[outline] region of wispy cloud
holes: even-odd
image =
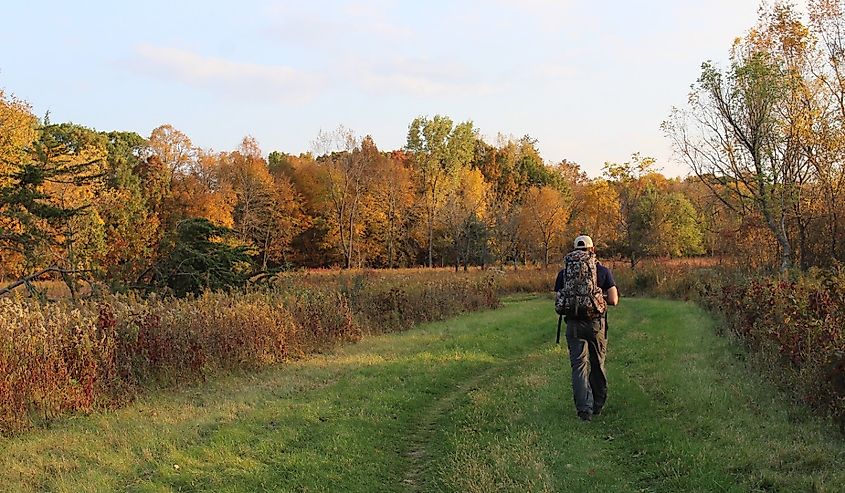
[[[271,37],[284,42],[287,47],[300,45],[300,53],[310,53],[312,60],[327,61],[326,75],[335,84],[352,86],[365,92],[416,97],[465,96],[481,96],[504,91],[506,77],[490,73],[495,67],[479,66],[477,58],[463,55],[479,37],[474,29],[465,27],[453,17],[459,10],[475,20],[483,10],[466,11],[462,8],[437,6],[438,14],[432,19],[419,19],[415,8],[402,7],[401,3],[393,0],[331,0],[328,4],[318,5],[292,2],[274,5],[267,12],[271,25],[268,30]],[[443,50],[443,43],[450,39],[454,46]],[[477,28],[486,31],[490,26],[482,25]]]
[[[471,95],[485,95],[497,92],[503,89],[502,84],[497,81],[486,80],[462,64],[447,62],[439,62],[428,59],[397,58],[390,61],[371,63],[360,61],[349,66],[358,83],[365,89],[381,92],[394,92],[416,96]]]
[[[340,50],[349,47],[351,42],[357,45],[368,41],[378,45],[409,39],[413,33],[411,28],[398,22],[390,16],[390,4],[385,2],[360,1],[342,2],[331,7],[319,7],[300,4],[287,4],[277,5],[270,9],[269,15],[273,21],[269,31],[272,36],[287,41],[293,41],[335,50]]]
[[[535,12],[539,15],[553,11],[561,12],[569,10],[572,6],[572,2],[563,0],[495,0],[492,4],[504,7]]]
[[[530,20],[533,30],[540,29],[557,31],[572,25],[575,1],[567,0],[496,0],[491,2],[487,0],[478,0],[477,4],[470,3],[474,9],[489,9],[493,8],[499,11],[501,18],[512,23],[523,23],[526,19]]]
[[[315,75],[289,67],[278,65],[248,63],[203,55],[188,50],[144,44],[136,47],[135,53],[130,63],[132,69],[143,74],[167,80],[175,80],[190,86],[202,88],[229,98],[262,101],[273,100],[286,103],[306,101],[316,95],[323,85],[321,78]]]
[[[571,80],[581,75],[581,71],[570,62],[550,62],[538,64],[532,71],[538,78],[546,81],[557,82]]]

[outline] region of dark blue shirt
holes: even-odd
[[[613,276],[610,270],[602,265],[597,263],[597,285],[604,291],[606,291],[612,287],[616,286]],[[555,292],[559,291],[563,287],[564,279],[564,270],[561,270],[557,276],[555,284]]]

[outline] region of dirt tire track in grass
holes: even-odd
[[[402,485],[410,492],[421,491],[427,481],[422,480],[427,472],[428,461],[431,441],[438,430],[437,425],[447,410],[453,408],[458,400],[472,391],[480,388],[482,383],[489,381],[516,364],[524,360],[527,356],[521,358],[513,359],[504,359],[481,371],[436,399],[426,409],[420,413],[416,426],[408,436],[411,446],[402,454],[410,461],[410,466],[403,478]]]

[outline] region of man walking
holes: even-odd
[[[563,268],[558,274],[555,285],[556,297],[555,307],[558,314],[563,315],[566,322],[566,335],[572,371],[572,387],[577,414],[581,420],[590,421],[594,415],[600,414],[607,398],[607,378],[604,364],[607,346],[607,326],[606,317],[607,305],[617,305],[618,293],[611,271],[596,261],[593,241],[589,236],[581,235],[575,239],[573,251],[566,255]]]

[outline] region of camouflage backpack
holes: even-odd
[[[607,306],[601,290],[597,283],[597,263],[594,253],[584,250],[575,250],[566,255],[564,262],[564,281],[563,286],[556,294],[555,308],[557,313],[573,320],[588,320],[598,318],[606,312]]]

